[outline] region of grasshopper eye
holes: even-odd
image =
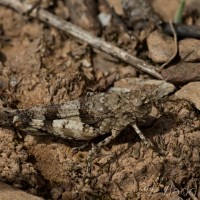
[[[133,100],[133,102],[134,106],[138,107],[142,105],[143,103],[143,101],[139,99],[137,99]]]

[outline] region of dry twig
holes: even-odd
[[[174,52],[170,59],[165,63],[164,64],[160,66],[160,70],[161,70],[167,66],[176,56],[178,52],[178,48],[177,35],[173,25],[171,21],[169,24],[173,34],[174,42]]]
[[[155,67],[149,64],[148,64],[142,60],[129,54],[125,51],[113,45],[112,45],[105,41],[100,38],[96,37],[93,36],[86,31],[60,18],[43,9],[39,8],[38,10],[34,10],[30,14],[30,16],[39,18],[40,20],[53,26],[85,42],[86,42],[92,46],[103,51],[124,61],[125,62],[130,64],[137,69],[155,77],[162,80],[162,76],[156,71]],[[8,6],[21,13],[27,13],[32,7],[32,5],[25,3],[23,3],[18,0],[0,0],[0,4],[5,5],[3,6]]]

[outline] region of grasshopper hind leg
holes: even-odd
[[[135,123],[131,124],[131,125],[142,141],[148,146],[154,149],[155,147],[151,141],[147,138],[145,136],[139,128],[136,123]]]

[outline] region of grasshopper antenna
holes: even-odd
[[[173,72],[175,69],[174,67],[174,69],[163,81],[156,89],[151,92],[148,96],[151,97],[155,94],[156,94],[157,91],[166,83],[170,76],[173,76]],[[176,67],[180,66],[194,51],[193,49],[192,51],[191,51],[183,57],[184,58],[180,61]],[[148,99],[144,102],[147,103],[150,101],[150,98],[146,98]]]

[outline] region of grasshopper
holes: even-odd
[[[97,148],[108,144],[120,134],[120,132],[128,126],[132,126],[141,139],[152,146],[152,144],[143,134],[137,126],[137,121],[143,120],[151,111],[152,106],[149,102],[147,95],[139,90],[140,91],[121,93],[122,94],[114,93],[89,93],[85,96],[77,100],[67,102],[63,104],[53,105],[36,106],[28,109],[7,110],[0,113],[0,126],[5,127],[13,127],[18,130],[37,134],[37,133],[57,136],[69,140],[80,140],[89,141],[99,136],[108,133],[112,134],[106,138],[97,145]]]

